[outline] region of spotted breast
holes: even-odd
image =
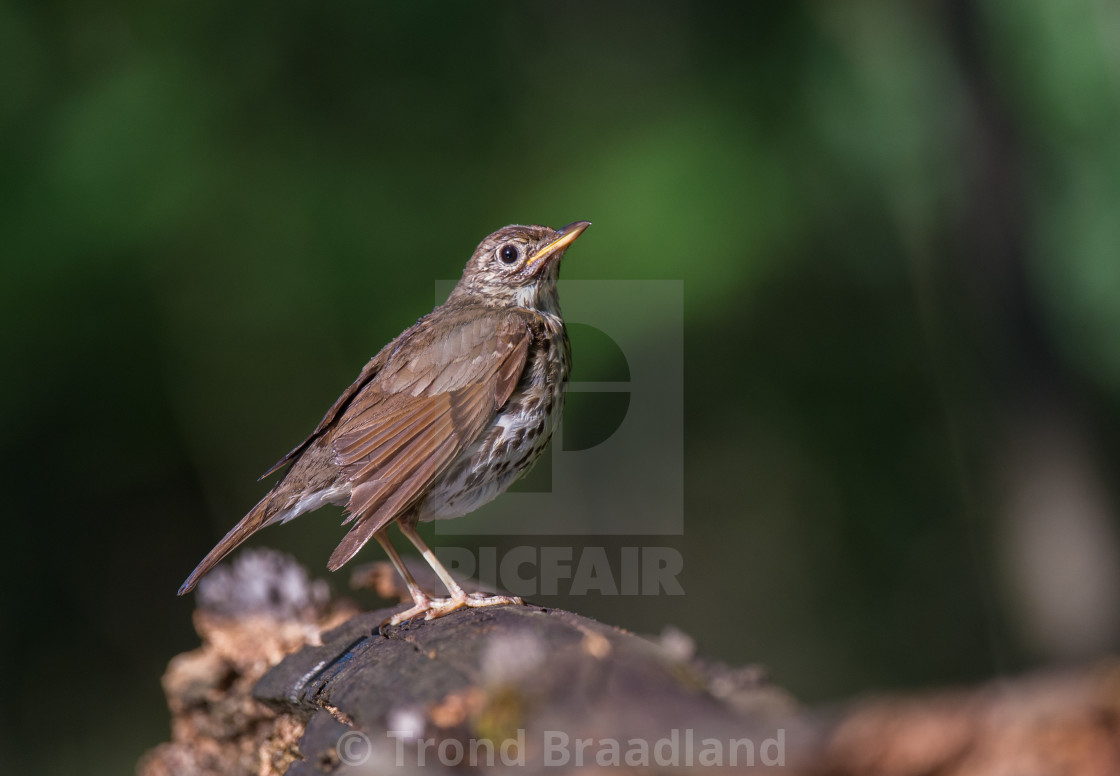
[[[493,500],[521,476],[530,470],[543,453],[560,421],[572,361],[570,343],[560,313],[525,310],[525,315],[532,337],[525,369],[513,393],[487,429],[476,442],[462,453],[417,508],[417,518],[422,521],[460,517]]]

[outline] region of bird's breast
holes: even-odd
[[[531,468],[546,448],[560,422],[571,363],[570,346],[561,322],[534,334],[522,376],[512,394],[477,441],[453,463],[420,507],[419,516],[421,520],[459,517],[494,499]]]

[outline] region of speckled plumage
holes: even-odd
[[[489,235],[476,249],[448,300],[383,348],[328,411],[316,429],[264,476],[290,464],[282,479],[207,555],[179,590],[182,595],[236,546],[265,525],[284,522],[328,503],[346,506],[351,527],[327,564],[333,571],[345,563],[371,538],[377,538],[408,583],[417,604],[403,615],[437,616],[459,607],[516,602],[504,597],[475,598],[463,593],[412,529],[416,521],[460,517],[500,495],[540,457],[559,422],[572,357],[555,287],[562,254],[589,224],[578,221],[558,231],[539,226],[509,226]],[[384,533],[394,521],[424,555],[451,592],[451,599],[433,599],[417,588]]]
[[[466,515],[500,495],[517,479],[531,469],[549,443],[562,415],[566,383],[571,369],[571,351],[563,320],[557,312],[532,316],[529,325],[533,333],[522,377],[510,398],[474,444],[459,456],[417,508],[418,520],[448,519]]]

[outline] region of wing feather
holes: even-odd
[[[291,450],[258,478],[258,482],[268,477],[296,458],[317,438],[324,433],[344,409],[359,393],[362,389],[373,380],[385,362],[389,354],[387,346],[365,365],[358,377],[338,398],[325,414],[313,432],[302,442]]]
[[[357,396],[343,418],[332,443],[333,459],[352,484],[347,508],[354,525],[332,555],[327,567],[335,570],[352,557],[373,534],[417,504],[429,487],[463,451],[470,447],[509,398],[525,368],[531,334],[524,321],[513,315],[495,323],[493,316],[481,316],[453,330],[434,344],[425,377],[425,364],[388,362],[376,379]],[[433,369],[433,360],[444,368]]]

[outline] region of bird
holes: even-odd
[[[349,530],[328,560],[332,572],[351,560],[372,537],[378,542],[406,584],[414,605],[385,621],[393,626],[421,615],[430,620],[464,608],[524,603],[518,596],[467,594],[416,532],[417,522],[462,517],[499,496],[540,458],[560,421],[573,357],[557,293],[560,259],[591,222],[578,220],[557,230],[537,225],[509,225],[489,234],[476,248],[448,299],[381,349],[329,409],[313,432],[265,473],[262,480],[287,467],[282,477],[203,559],[178,590],[180,596],[192,591],[202,577],[238,546],[263,527],[284,523],[328,504],[343,506]],[[432,568],[449,594],[436,598],[419,587],[387,535],[394,522]]]

